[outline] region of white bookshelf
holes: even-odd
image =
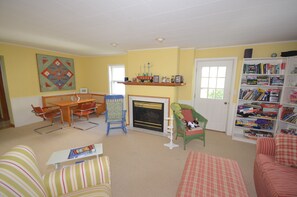
[[[296,134],[297,126],[297,56],[293,56],[295,57],[289,57],[285,75],[284,92],[283,96],[281,100],[282,107],[280,111],[280,115],[278,119],[278,127],[277,132],[279,133],[282,131],[288,132],[289,131],[295,131]]]
[[[234,117],[232,139],[244,142],[253,143],[255,144],[258,137],[274,137],[278,127],[279,107],[281,103],[285,80],[286,74],[287,58],[258,58],[256,59],[244,59],[241,73],[238,96],[237,99],[237,108]]]

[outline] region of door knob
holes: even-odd
[[[229,103],[225,102],[224,102],[225,105]]]

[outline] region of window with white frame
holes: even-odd
[[[109,68],[109,90],[110,94],[118,94],[126,96],[125,95],[125,85],[121,83],[117,83],[119,82],[123,82],[125,77],[125,66],[123,65],[110,65]]]
[[[217,99],[223,99],[224,97],[225,80],[226,76],[226,66],[210,66],[212,67],[207,66],[203,66],[202,68],[201,85],[200,98]]]

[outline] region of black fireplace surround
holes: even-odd
[[[164,122],[164,104],[162,103],[154,102],[140,101],[134,100],[133,103],[133,127],[136,127],[155,131],[162,132],[163,132]]]

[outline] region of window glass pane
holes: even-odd
[[[207,89],[201,89],[200,94],[200,98],[207,98]]]
[[[226,67],[219,67],[218,70],[218,77],[225,77],[226,75]]]
[[[207,88],[208,86],[208,78],[202,78],[201,81],[201,87],[203,88]]]
[[[217,78],[217,86],[215,87],[220,88],[224,88],[225,80],[225,78]]]
[[[112,66],[109,66],[109,82],[110,94],[118,94],[125,95],[125,86],[124,84],[116,83],[119,81],[124,81],[125,73],[125,69],[124,65],[116,65]]]
[[[217,77],[217,67],[210,67],[210,77]]]
[[[209,67],[202,67],[202,77],[209,77]]]
[[[222,89],[216,89],[216,94],[215,98],[218,99],[223,99],[224,97],[224,90]]]
[[[113,82],[112,85],[113,86],[112,89],[112,94],[116,94],[125,95],[125,88],[124,84],[116,83],[118,82]]]
[[[216,88],[216,83],[217,79],[215,78],[209,78],[209,88]]]
[[[124,68],[114,67],[112,69],[112,80],[117,81],[124,81],[125,74],[125,70]]]
[[[208,98],[211,99],[215,99],[215,89],[209,89],[208,92]]]

